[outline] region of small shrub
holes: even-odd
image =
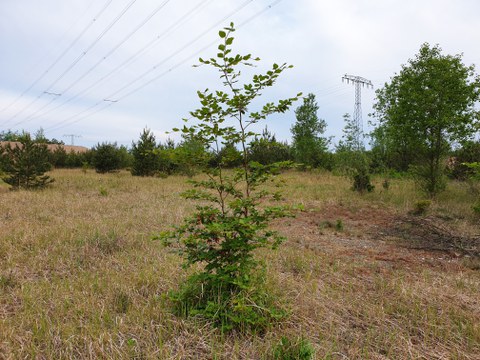
[[[384,179],[383,183],[382,181],[382,186],[384,190],[388,191],[390,187],[390,180],[388,179]]]
[[[292,340],[286,337],[282,337],[280,341],[273,350],[273,358],[276,360],[309,360],[313,358],[314,354],[314,349],[312,345],[307,340],[302,337]]]
[[[102,187],[100,187],[99,192],[101,196],[106,196],[104,197],[108,196],[108,192],[106,188]]]
[[[422,215],[426,214],[431,205],[431,200],[419,200],[414,204],[414,208],[411,213],[415,215]]]
[[[90,167],[88,163],[89,162],[83,162],[81,167],[82,169],[82,171],[85,175]]]
[[[472,207],[474,212],[476,215],[480,215],[480,202],[478,202]]]
[[[344,225],[342,220],[341,219],[337,219],[335,226],[335,229],[338,231],[343,231],[344,229]]]
[[[370,177],[366,169],[367,168],[359,168],[353,176],[353,183],[352,190],[360,193],[371,192],[374,190],[374,186],[372,185],[370,181]]]
[[[338,231],[343,231],[344,229],[344,224],[342,219],[337,219],[335,223],[329,220],[322,221],[318,226],[321,229],[334,229]]]
[[[255,273],[251,272],[248,278],[242,279],[237,279],[237,284],[232,285],[229,279],[222,279],[215,275],[202,273],[189,277],[186,283],[182,284],[179,290],[170,292],[169,297],[173,304],[174,310],[177,315],[187,317],[198,317],[213,324],[223,332],[227,332],[234,329],[240,332],[262,333],[274,323],[286,316],[286,311],[275,306],[273,297],[264,289],[265,275],[263,271]]]

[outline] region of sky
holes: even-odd
[[[194,67],[200,57],[207,58],[215,56],[219,30],[231,22],[236,24],[234,51],[243,54],[250,53],[261,58],[253,72],[259,73],[267,71],[273,63],[287,63],[295,66],[280,77],[276,85],[261,96],[264,102],[293,96],[299,92],[315,94],[319,107],[318,116],[327,122],[326,136],[333,136],[335,142],[341,138],[344,113],[353,113],[355,94],[353,85],[341,81],[344,74],[360,76],[371,81],[375,87],[361,89],[364,132],[373,129],[369,123],[376,92],[417,53],[423,43],[439,44],[445,54],[463,54],[464,64],[480,64],[480,1],[473,0],[162,0],[0,0],[0,131],[26,131],[34,133],[41,127],[47,137],[89,147],[104,142],[114,142],[128,146],[137,141],[144,127],[151,129],[159,142],[178,135],[169,133],[172,128],[181,126],[191,111],[199,107],[197,90],[221,89],[222,85],[217,72],[205,66]],[[258,131],[266,125],[278,140],[291,141],[290,129],[295,121],[294,109],[301,104],[299,100],[288,113],[273,116],[259,126]],[[247,83],[252,72],[247,70],[244,74]]]

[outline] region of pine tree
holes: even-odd
[[[2,155],[2,161],[5,174],[2,177],[4,182],[12,186],[12,190],[21,188],[30,189],[43,188],[55,180],[44,174],[52,168],[49,162],[49,152],[46,144],[35,143],[29,134],[24,134],[17,140],[21,143],[12,147],[9,143],[5,148]]]
[[[133,163],[131,171],[132,175],[137,176],[153,176],[157,172],[158,168],[158,157],[155,151],[157,147],[156,140],[154,135],[149,129],[145,128],[142,133],[138,142],[136,143],[132,143],[132,148],[131,152],[133,156]]]

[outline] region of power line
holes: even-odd
[[[114,99],[116,95],[142,79],[150,73],[156,70],[161,65],[180,53],[204,36],[213,29],[217,28],[221,24],[229,18],[238,12],[254,0],[247,0],[240,5],[213,25],[193,39],[162,60],[158,63],[135,79],[131,81],[105,98],[101,101],[99,101],[85,110],[73,116],[63,120],[59,123],[47,129],[50,130],[54,129],[56,130],[64,126],[62,125],[75,123],[98,112],[98,111],[93,112],[93,113],[68,123],[68,121],[88,111],[93,109],[106,101],[110,103],[101,110],[110,106],[115,102],[120,101],[136,92],[169,73],[206,49],[216,43],[216,40],[196,52],[157,76],[134,89],[117,99]],[[277,0],[272,4],[276,4],[283,0]],[[246,21],[240,25],[244,25],[249,22]],[[261,12],[265,12],[264,8]],[[271,8],[271,4],[268,8],[267,9]]]
[[[150,69],[146,71],[141,75],[124,86],[118,90],[112,93],[105,98],[111,99],[121,92],[135,83],[141,80],[150,73],[156,70],[159,66],[164,64],[164,63],[180,53],[193,44],[212,30],[216,28],[230,17],[245,7],[245,6],[254,1],[255,0],[246,0],[239,6],[234,10],[216,23],[201,33],[192,40],[178,49],[167,57],[162,60],[156,64]],[[147,85],[143,85],[137,89],[142,88]],[[145,84],[153,82],[154,81],[150,81]],[[212,45],[212,43],[207,46],[208,47]],[[187,61],[188,59],[184,60]]]
[[[26,89],[11,103],[1,110],[0,113],[5,111],[16,103],[40,81],[47,75],[50,71],[68,52],[91,27],[109,6],[113,0],[108,0],[102,8],[89,23],[71,43],[39,77]],[[29,104],[29,106],[41,96],[40,94],[33,102]]]
[[[109,31],[123,16],[131,7],[137,0],[132,0],[126,6],[117,16],[100,34],[86,49],[82,52],[62,74],[56,78],[54,82],[51,83],[47,89],[47,91],[49,90],[59,81],[79,62]]]
[[[74,124],[99,112],[122,100],[161,78],[192,59],[217,42],[216,40],[208,44],[202,48],[153,78],[118,98],[114,100],[115,95],[142,79],[149,73],[155,70],[159,66],[191,45],[210,31],[215,28],[216,28],[227,19],[239,11],[249,3],[255,0],[247,0],[234,10],[191,41],[186,44],[165,59],[164,59],[149,70],[118,90],[111,94],[102,101],[99,101],[85,110],[46,129],[50,131],[57,130],[66,126]],[[276,0],[262,10],[240,24],[237,28],[238,29],[245,25],[257,17],[259,13],[263,13],[284,0]],[[103,103],[104,106],[80,118],[70,122],[68,121],[95,108]],[[105,105],[106,101],[109,103]]]
[[[87,92],[101,83],[112,75],[132,62],[141,55],[143,54],[150,48],[158,41],[163,38],[169,33],[185,23],[186,20],[197,12],[213,0],[205,0],[193,7],[193,8],[179,19],[172,25],[162,33],[158,35],[139,50],[119,65],[97,80],[76,94],[57,106],[43,113],[36,116],[29,116],[30,120],[36,119],[44,116],[64,106]],[[24,120],[27,121],[28,119]]]
[[[143,20],[125,37],[118,43],[108,52],[102,57],[91,67],[62,91],[59,95],[63,95],[67,92],[101,64],[105,60],[111,55],[130,38],[136,33],[164,7],[170,0],[165,0]],[[54,98],[54,99],[35,111],[26,118],[12,125],[15,126],[28,121],[35,117],[39,112],[48,106],[58,98]],[[42,116],[50,112],[48,111],[41,115]]]
[[[6,122],[10,121],[26,110],[35,102],[41,97],[42,97],[44,93],[50,91],[54,85],[64,77],[68,72],[72,70],[79,61],[100,41],[108,32],[123,16],[131,7],[137,0],[132,0],[126,6],[114,19],[100,34],[72,63],[68,66],[66,70],[51,83],[44,92],[43,92],[26,107],[11,118]]]

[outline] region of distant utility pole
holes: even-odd
[[[62,136],[66,137],[70,137],[71,139],[71,145],[74,146],[74,138],[78,137],[77,138],[81,137],[81,135],[70,134],[66,134]]]
[[[363,146],[363,125],[361,105],[361,87],[371,87],[373,90],[373,85],[371,81],[359,76],[349,75],[345,74],[342,78],[342,82],[346,81],[348,85],[351,81],[355,86],[355,99],[354,114],[353,119],[357,130],[355,142],[359,151]]]

